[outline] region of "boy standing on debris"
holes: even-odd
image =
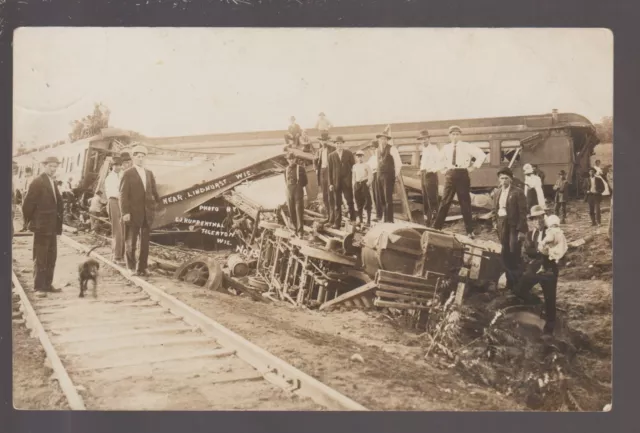
[[[545,308],[545,324],[543,332],[548,335],[553,333],[556,316],[556,299],[558,275],[558,263],[566,252],[567,245],[562,232],[558,226],[559,220],[558,216],[552,215],[545,221],[545,210],[537,204],[531,210],[529,218],[535,225],[527,234],[525,242],[525,250],[528,260],[523,275],[518,282],[516,295],[528,303],[535,303],[537,298],[531,294],[531,290],[536,284],[540,284],[543,292]]]
[[[561,217],[561,224],[566,224],[566,205],[568,182],[566,178],[566,173],[563,169],[558,174],[558,178],[554,186],[555,196],[555,214]]]
[[[356,208],[357,206],[357,217],[360,223],[363,224],[363,210],[365,210],[367,215],[367,221],[366,225],[370,227],[372,205],[371,202],[371,196],[369,190],[369,185],[371,185],[373,180],[373,175],[369,164],[364,162],[364,152],[361,150],[356,153],[357,162],[353,167],[353,186]]]
[[[525,239],[528,228],[526,218],[527,212],[525,195],[523,191],[512,184],[513,176],[511,169],[504,167],[497,172],[501,188],[494,195],[494,216],[498,234],[502,248],[501,254],[506,275],[508,289],[514,291],[521,264],[521,242]]]
[[[291,222],[294,226],[295,235],[302,237],[304,234],[304,189],[307,185],[307,178],[305,169],[296,163],[295,155],[290,152],[287,156],[288,165],[285,170],[285,182],[287,190],[287,201]]]

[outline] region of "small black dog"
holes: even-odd
[[[84,293],[88,288],[88,282],[93,280],[93,294],[94,298],[97,297],[97,282],[98,274],[100,266],[98,261],[92,258],[90,258],[85,261],[79,265],[78,270],[80,286],[80,290],[79,297],[82,298],[84,297]],[[86,253],[88,257],[92,251],[98,248],[103,245],[95,246]]]

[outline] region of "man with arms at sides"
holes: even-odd
[[[52,284],[57,256],[57,236],[62,234],[62,230],[64,206],[61,195],[55,183],[54,177],[60,162],[56,157],[48,157],[43,161],[44,172],[33,180],[30,184],[25,198],[23,202],[22,210],[26,228],[33,232],[34,290],[40,292],[58,292],[61,290],[53,288]]]
[[[316,172],[318,185],[322,193],[324,206],[327,218],[324,223],[329,222],[332,206],[332,195],[329,189],[329,176],[328,172],[329,162],[329,156],[333,150],[329,146],[330,137],[327,133],[323,133],[319,139],[320,144],[320,148],[314,160],[314,165]]]
[[[384,222],[394,223],[393,202],[393,193],[396,179],[400,174],[402,164],[400,156],[396,147],[389,142],[392,138],[389,134],[389,127],[387,127],[383,133],[377,134],[376,138],[379,144],[376,154],[378,166],[377,171],[379,190],[378,192],[384,216]]]
[[[351,222],[355,222],[356,217],[353,198],[352,169],[355,164],[355,159],[352,152],[343,148],[344,142],[343,137],[339,136],[335,139],[336,150],[329,155],[329,185],[330,193],[334,195],[334,204],[329,222],[335,229],[340,229],[342,221],[342,200],[343,194],[346,199],[349,211],[349,217]]]
[[[417,140],[423,142],[423,146],[420,165],[421,182],[423,203],[423,210],[425,225],[430,227],[437,213],[439,197],[438,188],[439,184],[438,177],[438,173],[442,168],[442,153],[435,144],[431,144],[429,134],[427,130],[422,130]]]
[[[365,210],[367,219],[366,226],[369,227],[371,220],[371,211],[372,207],[371,202],[371,197],[369,189],[369,185],[371,185],[373,177],[369,164],[364,162],[364,152],[361,150],[356,153],[357,162],[353,167],[353,173],[352,171],[354,197],[357,209],[357,216],[360,224],[364,227],[363,212]]]
[[[519,274],[521,263],[521,255],[522,243],[525,239],[528,230],[526,200],[524,192],[513,184],[513,174],[510,168],[504,167],[497,172],[501,188],[494,194],[494,216],[498,235],[502,248],[501,254],[506,275],[507,289],[514,291]]]
[[[126,261],[127,267],[131,273],[140,276],[149,276],[147,269],[148,261],[150,231],[154,218],[155,209],[160,200],[157,192],[155,178],[152,172],[143,167],[144,159],[148,152],[145,146],[137,145],[132,149],[133,162],[134,166],[123,173],[120,184],[120,208],[125,227],[125,239]],[[140,252],[139,257],[136,261],[136,249],[138,238],[140,236]]]
[[[296,163],[296,157],[292,152],[287,155],[288,166],[285,169],[285,183],[287,190],[287,203],[292,225],[294,226],[295,235],[302,238],[304,234],[304,190],[308,183],[305,168]]]
[[[120,157],[114,157],[112,161],[111,170],[105,180],[105,194],[108,201],[107,205],[107,209],[111,223],[112,231],[112,249],[113,259],[116,264],[121,265],[125,265],[124,258],[125,247],[124,240],[124,228],[122,222],[122,216],[120,212],[119,195],[119,190],[122,171],[122,162]]]
[[[371,193],[373,201],[374,206],[376,211],[376,215],[374,221],[380,221],[383,217],[383,212],[382,203],[380,199],[380,191],[377,170],[378,165],[377,156],[377,152],[379,145],[378,140],[372,140],[371,148],[373,153],[370,157],[367,163],[371,169],[372,175],[372,181],[370,185]]]
[[[455,195],[457,195],[465,226],[468,237],[474,238],[471,208],[470,186],[470,179],[469,175],[472,171],[481,167],[487,157],[482,149],[472,144],[460,140],[462,133],[460,126],[453,125],[449,129],[449,135],[451,142],[442,148],[445,179],[444,191],[435,222],[433,227],[438,230],[442,229],[451,204]],[[471,164],[474,157],[476,162]]]

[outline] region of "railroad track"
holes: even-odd
[[[90,254],[102,263],[96,299],[88,290],[84,299],[78,298],[77,265],[86,258],[87,247],[62,234],[59,244],[54,286],[62,288],[62,292],[49,294],[45,297],[36,296],[32,290],[31,238],[24,236],[13,239],[13,291],[18,294],[26,324],[41,341],[54,374],[73,410],[367,410],[364,407],[302,372],[166,293],[150,282],[127,274],[125,270],[94,252]]]

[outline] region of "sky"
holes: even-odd
[[[94,102],[101,102],[111,109],[111,126],[133,130],[150,137],[159,137],[231,132],[286,129],[293,114],[304,129],[314,127],[319,111],[324,111],[335,126],[551,113],[555,107],[561,112],[577,112],[596,122],[613,112],[613,35],[607,29],[264,29],[230,28],[223,29],[161,28],[18,28],[14,38],[14,143],[22,140],[40,145],[67,138],[71,122],[93,112]]]

